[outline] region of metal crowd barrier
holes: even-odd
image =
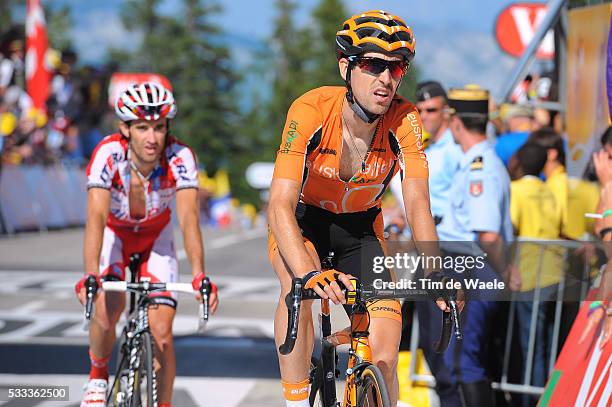
[[[559,240],[545,240],[519,238],[515,249],[514,258],[518,259],[524,243],[539,246],[539,257],[530,323],[528,345],[523,378],[521,382],[516,383],[509,382],[509,373],[511,352],[516,315],[516,301],[517,293],[513,293],[510,307],[504,347],[503,362],[501,378],[500,382],[492,382],[492,387],[496,390],[507,393],[512,393],[540,395],[544,392],[544,387],[532,385],[532,376],[536,342],[538,306],[542,300],[541,295],[542,287],[540,286],[543,267],[544,251],[549,247],[564,247],[562,261],[565,269],[559,271],[559,281],[556,290],[555,306],[550,351],[547,355],[548,361],[548,375],[552,373],[559,348],[562,308],[566,286],[566,279],[569,250],[579,248],[590,242]],[[592,267],[585,255],[580,274],[580,290],[579,297],[574,300],[582,302],[585,298],[589,289],[590,273]],[[409,371],[411,381],[422,383],[430,387],[435,387],[435,379],[433,375],[416,374],[416,357],[412,357],[410,362]],[[419,339],[419,324],[416,310],[413,317],[410,345],[411,354],[416,355]]]
[[[3,228],[2,232],[11,234],[18,231],[31,230],[45,231],[51,228],[62,228],[72,226],[84,225],[86,217],[86,180],[85,171],[79,167],[73,167],[57,165],[48,167],[38,166],[4,166],[0,171],[0,217]]]

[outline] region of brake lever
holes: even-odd
[[[202,298],[202,302],[200,304],[199,309],[200,319],[199,317],[198,331],[202,332],[204,329],[209,319],[209,302],[211,287],[210,279],[206,276],[202,281],[200,287],[200,293]]]
[[[94,306],[94,299],[96,295],[98,288],[98,284],[96,278],[92,275],[90,275],[85,279],[84,286],[86,294],[86,300],[84,312],[85,319],[82,328],[85,332],[89,330],[90,321],[93,314]]]

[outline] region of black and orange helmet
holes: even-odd
[[[383,52],[402,55],[406,61],[411,61],[415,56],[415,39],[411,28],[407,26],[403,19],[381,10],[374,10],[358,14],[351,17],[344,22],[342,30],[338,31],[336,35],[336,47],[338,58],[345,56],[355,56],[369,51],[376,52]]]

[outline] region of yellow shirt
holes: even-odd
[[[544,241],[557,240],[560,234],[562,218],[554,195],[545,183],[535,176],[526,176],[511,183],[511,196],[510,211],[512,223],[519,238],[540,239]],[[539,278],[540,286],[543,287],[558,283],[560,274],[562,271],[564,250],[560,247],[543,243],[521,243],[518,247],[518,258],[515,262],[521,274],[522,282],[521,292],[535,289],[538,278],[538,270],[542,270]]]
[[[592,219],[585,218],[584,213],[596,213],[599,200],[599,189],[596,183],[590,182],[580,179],[568,177],[564,167],[558,167],[547,179],[546,183],[553,193],[556,199],[562,218],[562,233],[569,238],[576,240],[580,240],[585,238],[585,234],[593,232],[594,223]]]

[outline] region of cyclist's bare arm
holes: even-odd
[[[428,182],[428,178],[411,178],[405,177],[402,182],[402,191],[407,220],[410,226],[414,240],[418,247],[419,242],[433,242],[438,240],[434,221],[431,214]],[[429,248],[418,248],[428,251]]]
[[[110,209],[111,191],[106,189],[93,187],[88,190],[87,205],[87,219],[85,228],[84,243],[84,262],[85,274],[99,275],[99,261],[103,238],[103,234],[107,218]],[[84,304],[85,300],[85,292],[83,288],[78,295],[80,301]]]
[[[176,205],[177,217],[182,234],[186,255],[191,266],[192,274],[194,277],[201,272],[205,275],[204,262],[203,240],[200,227],[199,216],[199,211],[198,190],[194,188],[185,188],[183,189],[178,189],[176,193]],[[215,312],[218,303],[216,293],[212,293],[209,301],[211,314]]]
[[[301,185],[297,181],[280,178],[272,181],[270,193],[270,199],[268,209],[268,220],[270,227],[278,246],[279,250],[290,269],[296,277],[302,277],[317,268],[304,245],[301,233],[295,217],[295,211],[298,203]],[[334,282],[324,291],[318,287],[314,288],[318,295],[324,298],[328,298],[336,303],[345,301],[339,286]],[[344,274],[340,278],[347,287],[350,281]]]

